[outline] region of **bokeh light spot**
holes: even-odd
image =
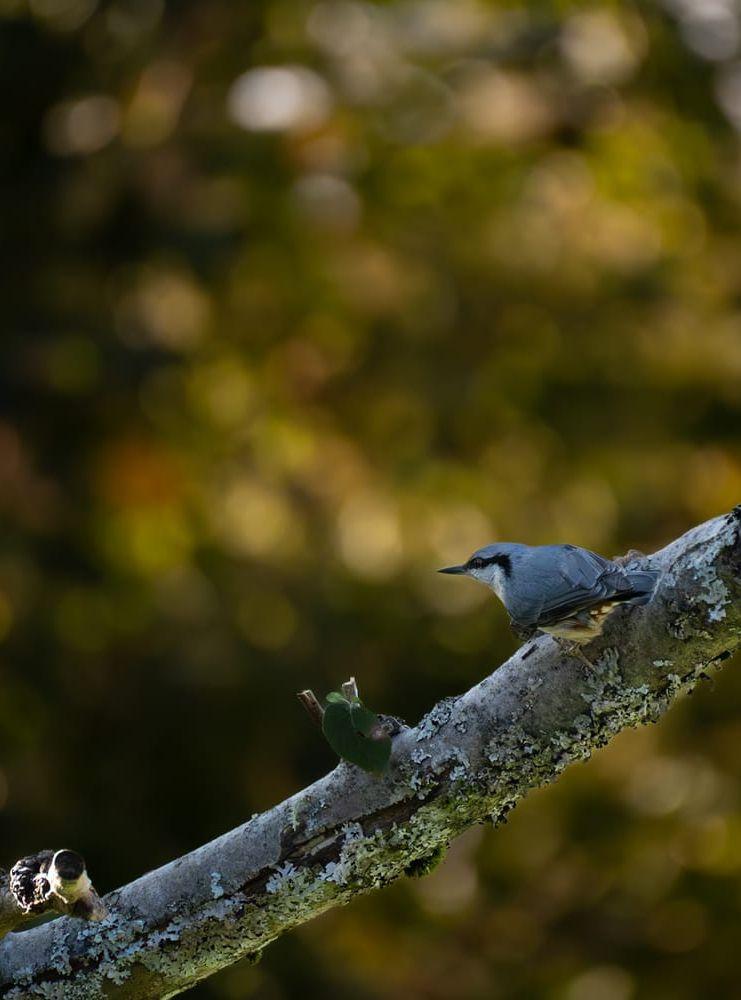
[[[101,95],[93,95],[87,97],[60,102],[52,107],[46,115],[43,127],[44,137],[50,152],[61,156],[88,155],[99,151],[109,144],[117,135],[120,127],[120,113],[117,101],[109,96]]]
[[[258,68],[247,71],[233,83],[228,96],[228,109],[233,120],[243,128],[253,131],[278,131],[315,128],[324,122],[330,113],[333,104],[330,89],[319,75],[305,67],[291,65]]]

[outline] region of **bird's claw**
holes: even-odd
[[[557,643],[564,654],[571,658],[578,658],[590,671],[594,669],[594,665],[586,656],[583,651],[579,642],[557,639]]]

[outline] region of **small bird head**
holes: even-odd
[[[474,578],[487,585],[502,599],[503,592],[512,574],[513,555],[520,546],[512,543],[494,543],[476,550],[464,564],[442,568],[438,572],[454,575],[466,575]]]

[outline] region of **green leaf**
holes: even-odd
[[[339,692],[334,691],[327,694],[326,699],[327,702],[337,704],[347,704],[347,699]]]
[[[382,773],[387,768],[391,751],[391,740],[387,735],[376,740],[364,734],[363,730],[370,732],[380,725],[380,721],[376,715],[357,702],[350,703],[342,699],[342,703],[328,698],[328,704],[325,710],[322,728],[327,741],[338,756],[370,772]]]
[[[341,758],[350,760],[354,757],[357,744],[357,733],[353,727],[350,715],[350,705],[343,698],[342,702],[332,700],[328,703],[324,713],[322,728],[325,736],[331,747]]]
[[[352,701],[350,708],[350,714],[354,729],[359,733],[366,737],[371,736],[373,732],[379,728],[381,724],[377,715],[367,708],[359,701]]]

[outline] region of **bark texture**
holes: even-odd
[[[140,1000],[173,996],[240,958],[256,959],[267,944],[300,923],[406,874],[423,874],[462,830],[484,820],[500,821],[529,790],[554,780],[571,762],[583,760],[623,728],[656,721],[679,695],[691,689],[706,669],[731,654],[741,639],[741,508],[699,526],[651,557],[628,558],[629,563],[663,570],[655,598],[644,608],[622,608],[609,620],[604,636],[584,648],[595,669],[563,654],[545,635],[524,646],[496,671],[464,695],[438,703],[416,728],[404,728],[395,736],[390,771],[380,779],[343,762],[322,779],[235,830],[106,896],[109,915],[101,924],[83,924],[65,918],[5,939],[0,948],[0,995],[11,1000],[97,1000],[104,997]]]

